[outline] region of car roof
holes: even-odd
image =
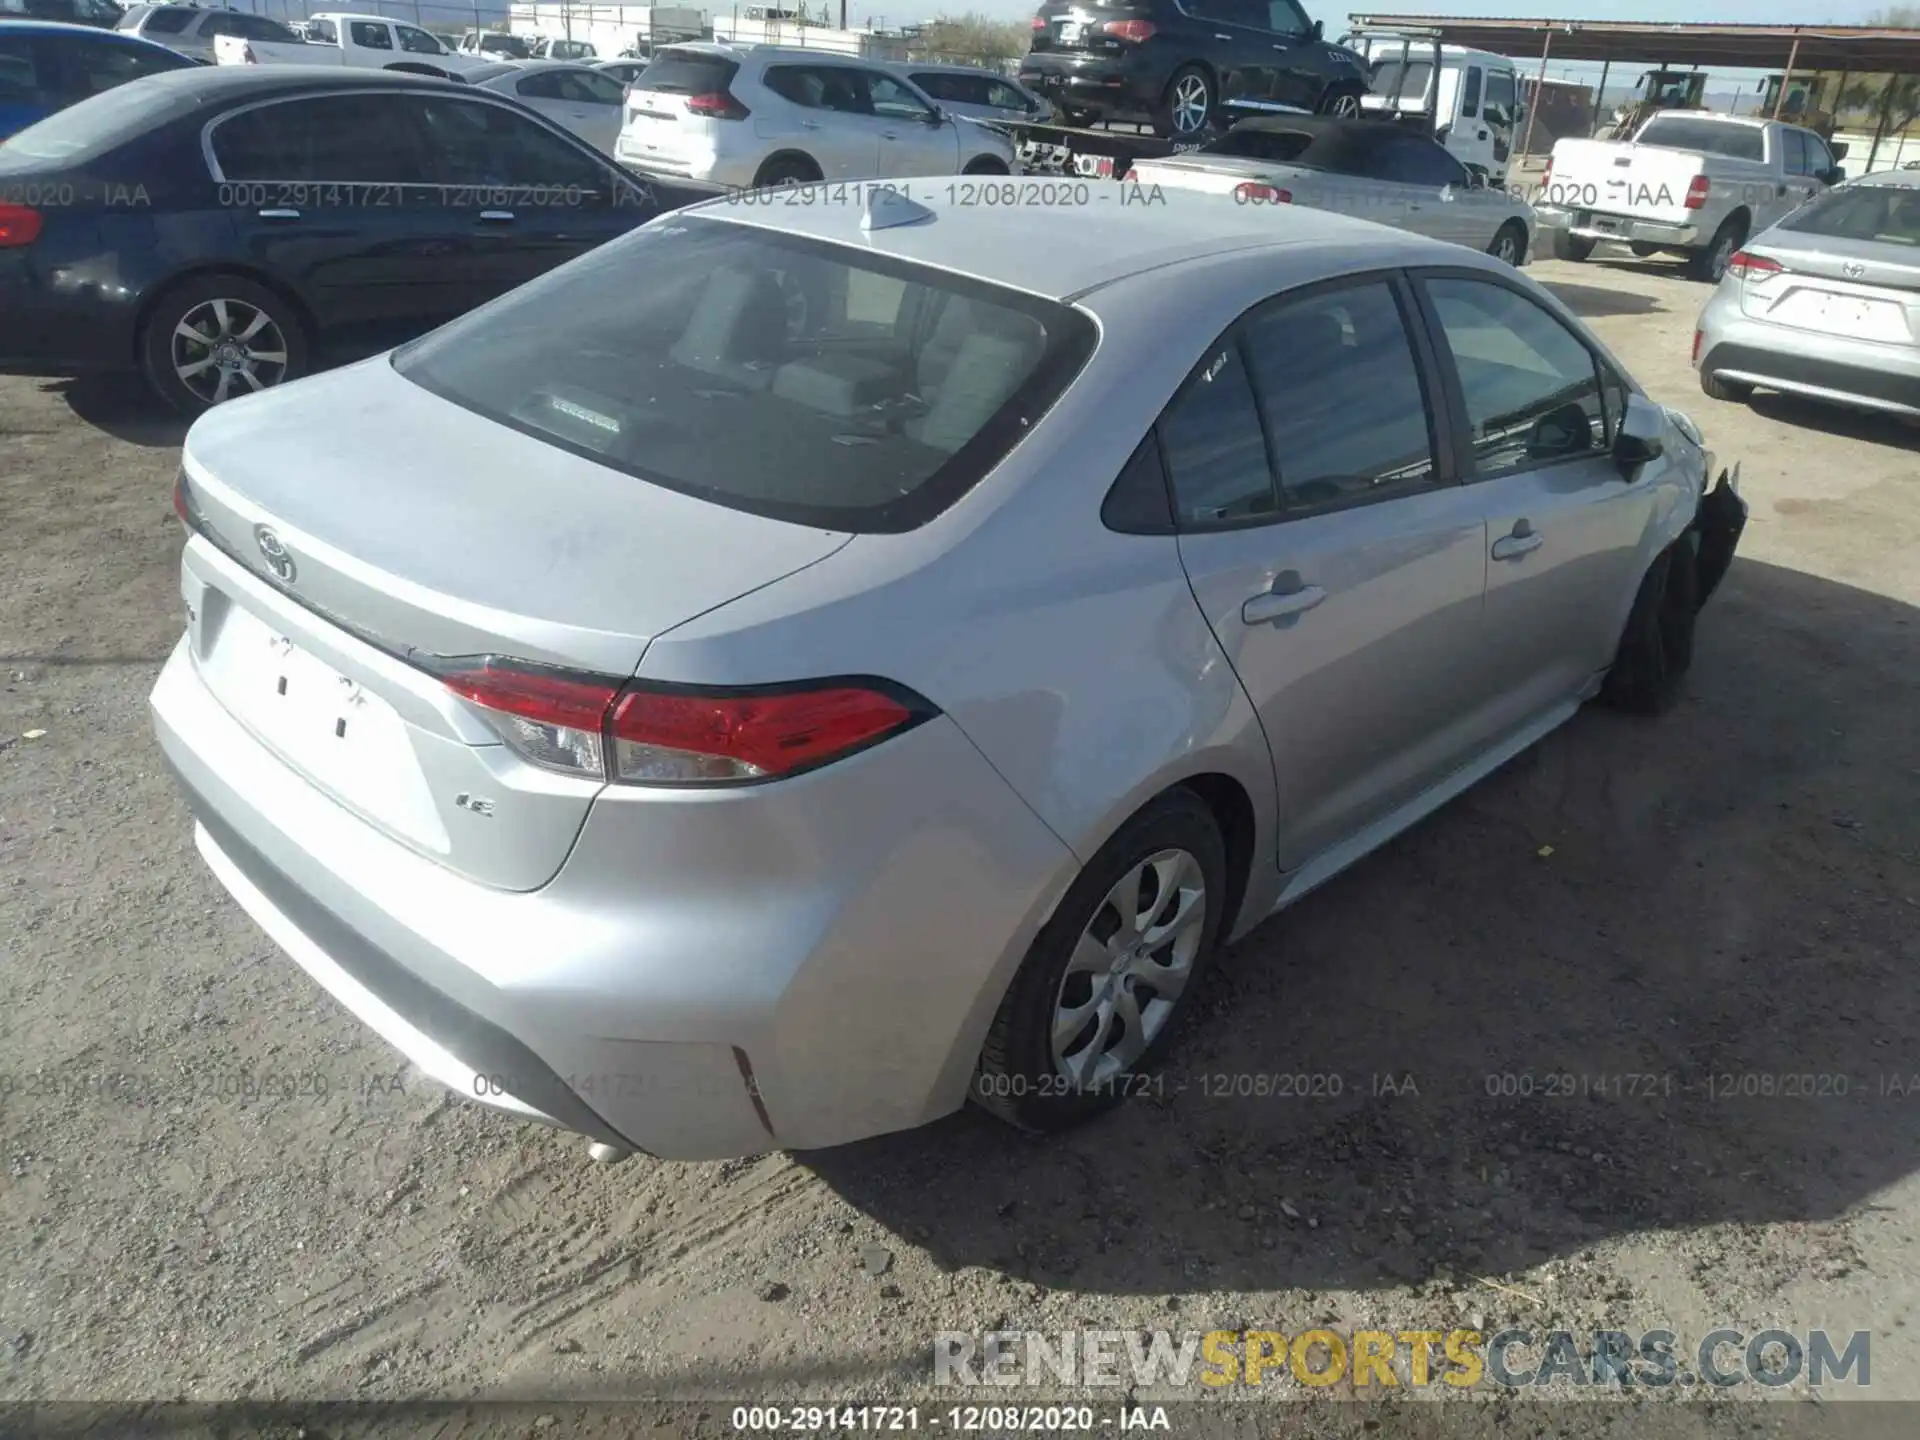
[[[1920,189],[1920,169],[1900,167],[1867,172],[1859,176],[1851,177],[1845,182],[1845,186],[1866,186]]]
[[[1666,109],[1657,111],[1648,117],[1647,123],[1663,118],[1672,117],[1693,120],[1706,120],[1716,123],[1752,128],[1759,128],[1771,123],[1770,118],[1762,116],[1743,116],[1705,110],[1683,109]]]
[[[36,19],[13,19],[0,17],[0,30],[9,33],[34,33],[68,35],[83,35],[106,39],[110,42],[146,48],[157,48],[154,43],[127,32],[80,24]]]
[[[329,89],[422,86],[467,89],[465,85],[418,73],[321,65],[279,64],[268,66],[228,66],[198,65],[148,76],[127,83],[142,87],[172,114],[183,114],[204,103],[224,103],[229,96],[263,92],[298,92],[313,89]]]
[[[1227,196],[1118,184],[1089,187],[1088,204],[1060,204],[1060,184],[1037,178],[991,180],[1003,203],[987,205],[946,176],[919,179],[819,187],[820,204],[747,206],[716,199],[680,212],[852,245],[1057,300],[1071,299],[1132,276],[1189,264],[1232,251],[1284,245],[1336,250],[1363,269],[1368,251],[1402,253],[1411,245],[1439,264],[1459,255],[1460,247],[1310,207],[1243,204]],[[861,228],[872,198],[890,189],[929,216],[917,222]],[[1089,221],[1098,224],[1099,245],[1086,244]]]
[[[1432,134],[1410,124],[1386,119],[1350,118],[1300,114],[1253,117],[1236,122],[1230,130],[1264,133],[1306,134],[1317,138],[1333,134],[1346,134],[1362,140],[1383,139],[1390,135],[1411,136],[1432,141]]]

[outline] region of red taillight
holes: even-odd
[[[1289,204],[1293,201],[1290,191],[1268,184],[1257,182],[1243,182],[1235,187],[1234,197],[1239,204]]]
[[[730,94],[725,92],[713,92],[689,97],[685,102],[688,112],[707,118],[741,120],[748,117],[750,111]]]
[[[1048,29],[1049,22],[1043,17],[1037,15],[1032,18],[1031,25],[1032,30],[1036,32],[1042,32]]]
[[[1156,32],[1154,24],[1145,20],[1132,19],[1108,22],[1101,27],[1105,33],[1128,43],[1142,43],[1150,39]]]
[[[1771,258],[1742,250],[1735,253],[1728,262],[1727,273],[1743,280],[1756,279],[1780,273],[1785,269],[1781,263]]]
[[[694,783],[778,777],[813,767],[865,747],[916,723],[926,712],[922,706],[866,686],[842,683],[812,688],[736,693],[636,686],[622,697],[611,720],[615,779],[638,783]]]
[[[635,684],[488,656],[442,660],[435,672],[451,690],[482,708],[487,722],[516,753],[535,765],[588,779],[641,784],[713,784],[779,777],[828,763],[912,726],[933,712],[923,701],[882,684],[842,681],[769,689],[732,690]]]
[[[172,495],[173,508],[180,521],[190,529],[194,528],[194,517],[187,491],[185,472],[177,473]]]
[[[0,203],[0,248],[20,247],[32,244],[40,235],[44,219],[37,209],[15,204]]]
[[[1551,186],[1553,175],[1552,161],[1549,157],[1543,170],[1539,184],[1540,190],[1544,192]]]
[[[1697,328],[1693,336],[1690,358],[1690,363],[1697,365],[1703,340],[1703,331]]]
[[[1690,181],[1684,204],[1686,209],[1700,209],[1705,205],[1710,189],[1710,179],[1704,175],[1697,175]]]

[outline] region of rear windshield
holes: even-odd
[[[1733,124],[1676,116],[1656,116],[1646,124],[1635,138],[1637,144],[1757,161],[1764,160],[1763,132],[1759,126]]]
[[[1378,62],[1373,66],[1371,85],[1372,94],[1391,97],[1399,86],[1398,94],[1403,98],[1420,99],[1424,97],[1432,77],[1432,63],[1427,61],[1404,62],[1398,59]]]
[[[701,217],[676,217],[612,243],[396,352],[393,365],[406,378],[489,419],[652,483],[752,513],[843,531],[903,531],[925,522],[959,498],[1006,454],[1070,382],[1094,346],[1092,321],[1066,306],[860,250]]]
[[[723,92],[738,69],[737,63],[724,57],[701,52],[670,49],[657,53],[635,84],[636,89],[666,93],[694,95]]]
[[[504,34],[483,35],[478,42],[481,53],[502,54],[521,59],[530,58],[530,45],[520,37]]]
[[[1877,185],[1857,183],[1834,189],[1780,223],[1782,229],[1824,237],[1907,246],[1920,246],[1920,186]]]
[[[1273,163],[1292,163],[1299,159],[1310,146],[1315,138],[1312,134],[1298,131],[1277,131],[1240,126],[1202,148],[1202,153],[1237,158],[1244,158]]]
[[[195,11],[184,8],[160,8],[148,12],[139,33],[146,35],[173,34],[183,33],[195,15]]]
[[[172,83],[170,77],[184,72],[174,71],[121,84],[57,112],[18,132],[0,144],[0,171],[45,163],[79,164],[152,130],[160,124],[199,106],[198,92]]]

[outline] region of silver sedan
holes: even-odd
[[[1701,603],[1727,568],[1744,514],[1686,418],[1651,401],[1581,322],[1529,278],[1486,256],[1325,213],[1192,195],[1105,211],[1097,247],[1051,183],[1009,179],[988,207],[944,179],[814,188],[789,207],[713,203],[661,218],[392,354],[218,407],[188,433],[180,481],[185,632],[151,696],[160,746],[191,799],[202,857],[240,905],[306,972],[420,1068],[471,1099],[592,1137],[600,1157],[704,1158],[833,1144],[930,1121],[971,1099],[1024,1128],[1057,1129],[1139,1091],[1220,950],[1558,727],[1590,698],[1655,712],[1677,695]]]
[[[1130,177],[1141,185],[1227,194],[1248,205],[1287,204],[1334,211],[1481,250],[1518,267],[1526,262],[1535,228],[1534,211],[1522,198],[1490,186],[1429,136],[1391,122],[1291,115],[1242,121],[1221,138],[1195,153],[1134,162]]]
[[[470,84],[509,95],[604,153],[611,154],[620,132],[623,118],[624,83],[594,65],[565,61],[532,60],[478,67],[466,76]]]
[[[1742,401],[1759,387],[1920,419],[1920,171],[1904,169],[1868,174],[1835,187],[1744,245],[1701,312],[1692,354],[1704,392],[1715,399]]]

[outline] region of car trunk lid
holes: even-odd
[[[1870,342],[1920,345],[1920,256],[1912,246],[1775,232],[1781,243],[1748,246],[1745,252],[1759,261],[1741,274],[1741,306],[1744,314],[1767,321]]]
[[[630,160],[674,170],[684,169],[695,142],[723,121],[695,107],[718,108],[713,97],[728,96],[739,64],[726,56],[691,50],[669,49],[661,51],[629,88],[625,102],[622,144]]]
[[[1605,215],[1630,216],[1673,225],[1687,224],[1698,210],[1687,203],[1705,164],[1700,154],[1621,142],[1562,140],[1554,144],[1546,196],[1548,204]]]
[[[1041,6],[1031,24],[1030,53],[1117,55],[1151,33],[1150,9],[1144,6],[1122,4],[1094,5],[1053,0]],[[1135,29],[1134,38],[1108,27],[1130,25]],[[1138,33],[1141,26],[1148,27],[1145,33]]]
[[[540,769],[514,757],[482,710],[444,685],[445,658],[492,655],[620,680],[632,675],[652,636],[833,554],[847,535],[751,515],[646,483],[477,416],[398,376],[382,358],[216,409],[194,426],[182,457],[187,496],[203,546],[190,547],[185,582],[195,663],[218,700],[296,772],[383,832],[477,881],[509,889],[535,889],[558,871],[600,782]]]

